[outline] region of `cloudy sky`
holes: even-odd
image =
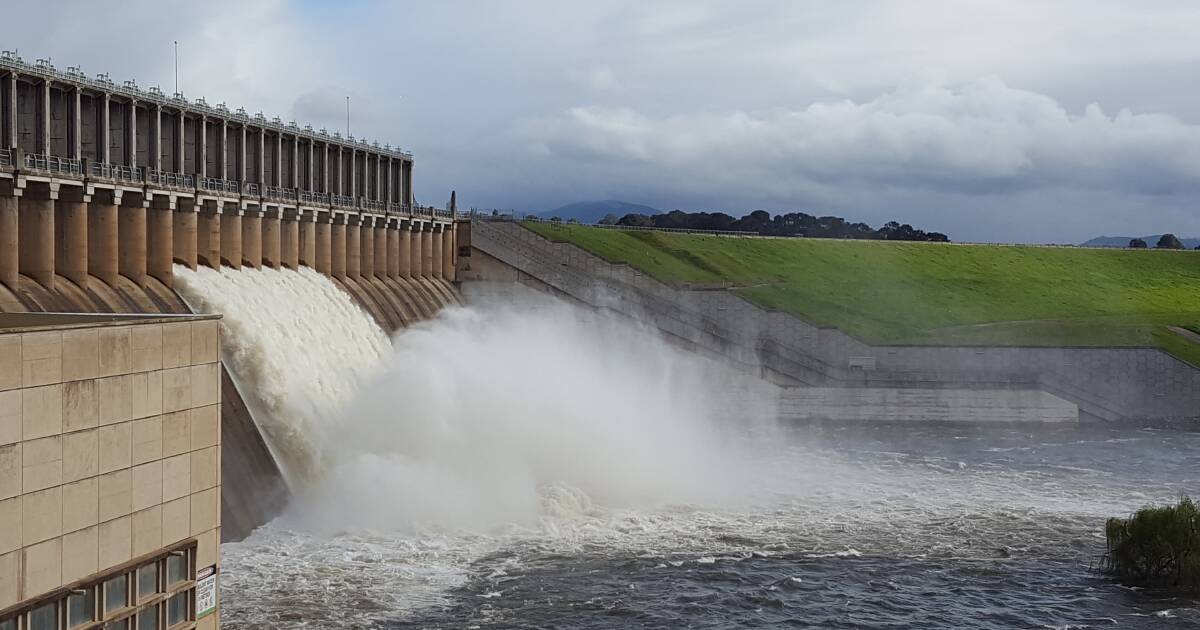
[[[876,224],[892,219],[948,233],[954,240],[1074,242],[1101,234],[1200,233],[1200,2],[1075,1],[685,1],[369,2],[214,0],[180,3],[139,0],[124,3],[12,2],[3,12],[26,27],[5,29],[2,48],[17,48],[26,59],[50,56],[56,66],[81,65],[85,71],[173,89],[172,40],[180,41],[180,81],[184,94],[335,130],[345,129],[344,96],[352,96],[351,130],[356,136],[401,145],[417,155],[417,199],[441,205],[456,188],[463,206],[540,211],[583,199],[618,199],[661,207],[741,213],[754,209],[835,214]]]

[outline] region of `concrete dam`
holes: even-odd
[[[1195,369],[1150,350],[876,347],[784,314],[766,312],[725,292],[680,291],[509,222],[458,214],[453,192],[444,208],[416,204],[413,155],[402,150],[136,86],[3,54],[0,69],[0,630],[46,618],[102,624],[156,620],[157,627],[217,628],[222,543],[241,540],[279,515],[298,491],[322,495],[324,513],[299,516],[334,530],[345,512],[394,519],[374,488],[387,483],[388,498],[420,514],[486,516],[518,523],[544,503],[560,513],[588,513],[593,506],[581,489],[641,501],[648,486],[671,499],[705,493],[721,481],[691,474],[715,462],[727,446],[691,424],[724,403],[764,419],[863,421],[1075,422],[1081,419],[1168,422],[1195,417],[1200,395]],[[615,348],[626,365],[593,365],[557,384],[575,405],[532,409],[519,364],[552,355],[554,366],[577,365]],[[562,299],[536,313],[500,313],[491,329],[473,309],[456,309],[474,295],[509,299],[522,287]],[[544,489],[525,471],[487,467],[506,449],[571,482]],[[694,392],[739,390],[741,398],[678,400],[678,380]],[[439,457],[415,464],[395,455],[426,446]],[[370,489],[370,510],[341,494],[350,487]],[[426,479],[440,479],[439,494],[418,486]],[[559,339],[583,337],[602,331],[574,348]],[[438,579],[405,582],[415,593]],[[486,391],[478,400],[461,400],[463,391]],[[566,431],[541,416],[574,422]],[[562,301],[585,309],[559,310]]]
[[[45,60],[29,63],[9,51],[0,56],[0,314],[61,313],[96,314],[99,319],[63,320],[58,316],[13,320],[14,330],[42,330],[35,326],[107,326],[117,321],[136,324],[109,346],[98,347],[95,334],[84,334],[88,361],[108,353],[156,357],[150,365],[162,368],[164,353],[174,348],[186,361],[197,341],[185,320],[130,320],[131,314],[187,316],[196,307],[212,307],[197,288],[186,298],[177,288],[221,287],[219,277],[246,274],[273,284],[301,283],[308,290],[335,290],[331,305],[363,310],[382,336],[429,318],[461,299],[455,286],[456,232],[453,197],[444,208],[417,205],[413,192],[414,156],[399,149],[238,110],[112,81],[104,74],[91,79],[76,68],[60,70]],[[219,538],[237,540],[279,512],[290,490],[251,412],[268,408],[252,391],[241,391],[226,359],[220,364],[219,395],[221,445]],[[29,576],[34,550],[0,545],[0,627],[8,607],[37,599],[43,584],[51,591],[74,581],[60,569],[49,582]],[[60,416],[80,405],[104,407],[104,398],[63,396],[86,382],[59,372],[45,382],[20,376],[21,365],[34,365],[35,332],[27,332],[9,356],[17,358],[17,385],[44,389]],[[136,382],[152,372],[110,373],[120,381],[114,405],[131,405],[125,452],[142,424],[160,436],[168,419],[156,379],[150,406],[137,404]],[[72,361],[76,337],[53,327],[39,334],[54,341],[47,359],[60,366]],[[67,440],[94,439],[96,428],[74,432],[63,427],[55,434],[54,466],[61,470]],[[131,516],[97,523],[55,539],[61,552],[68,537],[112,526],[129,528],[140,511]],[[31,466],[29,442],[0,442],[0,455],[11,454],[19,466]],[[93,493],[121,470],[90,478]],[[116,558],[119,564],[138,558],[136,543]],[[154,553],[182,540],[159,538]],[[91,442],[98,456],[106,458],[103,440]],[[203,585],[194,565],[192,590]],[[166,476],[153,482],[160,497]],[[169,416],[198,414],[185,407]],[[27,499],[19,490],[7,503]],[[124,474],[140,471],[135,459]],[[214,556],[201,542],[200,556]],[[216,346],[205,340],[205,357]],[[193,388],[203,385],[184,373]],[[21,403],[12,410],[21,419]]]

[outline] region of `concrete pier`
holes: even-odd
[[[387,277],[394,279],[399,278],[400,258],[400,231],[397,225],[398,219],[390,219],[387,228],[385,229],[386,237],[386,251]]]
[[[347,234],[346,215],[340,214],[333,219],[331,226],[331,260],[330,273],[335,279],[344,280],[347,274]]]
[[[360,225],[361,217],[357,215],[348,217],[346,228],[346,258],[345,275],[353,279],[357,279],[361,277],[361,232]]]
[[[283,209],[282,214],[280,236],[280,264],[289,269],[295,270],[299,268],[300,252],[299,225],[295,209]]]
[[[39,198],[28,192],[18,200],[19,269],[21,273],[32,278],[44,287],[53,291],[55,280],[54,208],[56,193],[42,191]]]
[[[121,199],[120,195],[111,190],[99,190],[93,197],[90,207],[87,229],[89,273],[98,278],[111,288],[117,287],[119,271],[118,252],[119,247],[118,232],[118,209]]]
[[[261,239],[262,267],[280,268],[281,236],[281,220],[279,207],[268,206],[262,214],[261,225]]]
[[[316,212],[310,212],[309,214],[298,219],[298,239],[299,243],[298,264],[317,269],[317,233]]]
[[[315,225],[316,243],[315,264],[314,268],[319,273],[331,275],[332,242],[331,237],[331,217],[329,213],[321,213],[317,218]]]
[[[360,273],[362,277],[367,278],[373,277],[375,272],[374,243],[374,217],[370,216],[364,216],[360,224],[359,233],[361,242],[360,245]]]
[[[254,268],[259,268],[263,265],[262,244],[262,217],[257,207],[245,210],[242,219],[242,264]]]
[[[218,202],[211,200],[203,202],[196,216],[196,240],[197,264],[202,264],[213,269],[220,270],[222,253],[221,240],[223,231],[222,224],[221,206]],[[238,265],[241,262],[239,256]]]
[[[19,274],[20,270],[18,246],[18,197],[13,196],[10,190],[8,195],[0,194],[0,282],[14,292],[19,290]]]
[[[382,278],[388,276],[388,242],[387,235],[388,231],[386,219],[381,217],[376,219],[375,225],[373,229],[374,247],[374,261],[373,274],[377,277]]]
[[[440,279],[442,275],[442,229],[440,225],[433,228],[432,235],[432,277]]]
[[[399,277],[404,278],[412,278],[412,247],[411,249],[412,235],[411,228],[412,220],[401,220],[398,232],[399,243],[398,256],[398,269]]]
[[[178,208],[171,214],[174,225],[172,234],[174,254],[174,260],[194,271],[198,265],[197,247],[199,242],[198,231],[198,214],[194,209]]]
[[[67,278],[86,291],[88,287],[88,204],[90,199],[81,188],[73,188],[62,191],[55,205],[55,268],[57,273]]]
[[[150,208],[146,210],[148,235],[147,244],[147,273],[161,282],[170,289],[173,285],[174,238],[173,234],[175,201],[169,197],[158,196],[153,199]]]
[[[243,218],[241,209],[232,204],[227,204],[220,217],[220,259],[223,265],[236,269],[241,269],[243,258]],[[254,242],[257,247],[262,240],[258,240]]]
[[[140,195],[125,195],[118,211],[118,263],[119,273],[132,281],[139,287],[145,287],[147,271],[147,220],[145,203]]]
[[[456,279],[455,268],[455,232],[457,228],[452,224],[443,225],[442,240],[442,278],[453,283]]]
[[[420,277],[427,278],[431,278],[433,273],[433,241],[432,224],[427,224],[423,226],[421,234],[421,248],[420,253],[421,267]]]

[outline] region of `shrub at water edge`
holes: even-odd
[[[1108,551],[1102,562],[1104,572],[1140,585],[1185,589],[1200,591],[1200,510],[1190,498],[1185,496],[1175,505],[1142,508],[1128,518],[1110,518],[1106,525]]]

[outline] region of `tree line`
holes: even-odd
[[[1181,250],[1186,248],[1182,242],[1173,233],[1168,233],[1161,236],[1155,245],[1155,249],[1172,249]],[[1128,247],[1135,249],[1147,249],[1148,245],[1144,239],[1138,238],[1134,238],[1130,240]],[[1200,245],[1194,249],[1200,250]]]
[[[688,212],[673,210],[664,214],[650,215],[631,213],[618,218],[611,213],[601,220],[601,224],[641,227],[751,232],[764,236],[786,236],[848,239],[950,242],[949,238],[941,232],[928,232],[892,220],[876,230],[863,222],[850,222],[840,217],[830,216],[820,217],[801,212],[774,215],[762,210],[753,211],[739,219],[721,212]]]

